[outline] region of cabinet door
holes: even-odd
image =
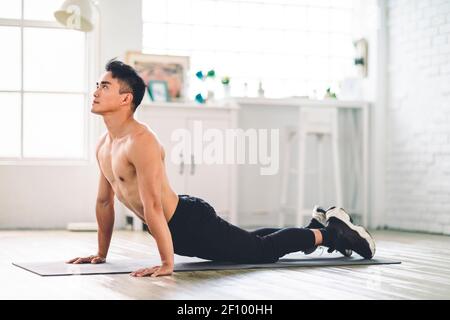
[[[182,194],[186,193],[186,185],[185,181],[186,171],[190,169],[186,162],[186,157],[190,155],[180,154],[173,154],[174,150],[174,146],[179,142],[171,140],[172,132],[177,129],[186,129],[186,121],[185,117],[161,116],[150,113],[148,115],[142,116],[138,120],[145,122],[155,133],[164,147],[165,153],[165,164],[167,176],[172,187],[177,194]],[[174,162],[178,159],[178,163]]]
[[[191,160],[187,171],[187,193],[191,195],[196,196],[203,199],[213,206],[218,214],[226,218],[230,215],[230,199],[231,175],[232,173],[230,164],[226,164],[226,155],[224,145],[215,144],[222,148],[223,158],[223,164],[216,164],[218,163],[209,164],[205,162],[205,153],[212,150],[211,145],[218,140],[212,138],[208,141],[199,141],[198,136],[196,133],[202,131],[204,135],[207,129],[218,129],[222,134],[223,141],[225,142],[225,129],[230,128],[230,124],[228,119],[202,119],[200,120],[188,120],[188,128],[191,133],[193,144],[202,143],[202,153],[196,152],[195,145],[192,147]],[[201,131],[199,124],[201,122]]]

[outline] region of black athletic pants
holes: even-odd
[[[168,224],[172,237],[175,253],[179,255],[198,257],[204,259],[218,261],[226,261],[238,263],[270,263],[275,262],[281,257],[292,252],[302,251],[314,247],[315,243],[315,236],[311,230],[303,228],[264,228],[250,232],[229,223],[217,215],[213,207],[202,199],[187,195],[179,195],[179,201],[174,214]]]

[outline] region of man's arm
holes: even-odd
[[[128,156],[129,160],[135,167],[140,197],[144,208],[144,217],[152,235],[155,239],[160,254],[162,265],[151,268],[141,269],[131,275],[144,276],[150,275],[154,276],[163,275],[169,275],[173,272],[174,258],[173,244],[171,234],[163,211],[162,202],[162,185],[163,165],[161,157],[161,148],[155,136],[150,133],[147,133],[138,135],[130,148]]]
[[[101,263],[105,262],[109,247],[112,235],[114,223],[114,192],[109,182],[104,175],[101,170],[100,164],[98,156],[98,152],[104,140],[105,136],[103,136],[97,145],[96,150],[96,154],[99,165],[100,173],[97,198],[96,203],[96,215],[98,227],[98,250],[97,255],[93,255],[86,257],[78,257],[70,260],[68,263]]]
[[[103,174],[100,169],[100,176],[97,199],[96,204],[96,215],[98,227],[98,251],[97,255],[102,258],[106,259],[113,231],[115,214],[114,207],[114,192],[110,184]]]

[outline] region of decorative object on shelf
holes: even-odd
[[[188,56],[155,55],[151,54],[146,54],[139,52],[127,52],[126,57],[126,62],[136,69],[138,73],[142,78],[148,87],[151,80],[160,81],[165,81],[167,85],[169,101],[185,100],[187,95],[187,90],[186,86],[187,78],[187,73],[190,61]]]
[[[215,70],[211,69],[205,75],[202,71],[198,71],[195,75],[199,79],[206,84],[206,94],[198,93],[195,98],[196,101],[201,103],[205,103],[209,101],[213,101],[215,96],[214,91],[214,82],[216,75]]]
[[[197,94],[195,97],[195,101],[199,103],[206,103],[206,101],[204,97],[203,97],[201,93]]]
[[[366,78],[368,74],[368,43],[366,39],[361,39],[354,41],[355,52],[354,65],[356,66],[359,77]]]
[[[215,75],[215,70],[211,69],[213,70],[209,70],[205,75],[202,71],[199,71],[196,73],[196,77],[203,81],[208,80],[206,79],[210,78],[214,79],[216,74]]]
[[[168,85],[166,81],[158,80],[150,80],[147,87],[148,92],[150,97],[152,101],[159,102],[168,102],[169,100],[169,96]]]
[[[324,97],[325,98],[331,98],[335,99],[337,98],[336,93],[332,92],[331,89],[332,88],[327,88],[326,93]]]
[[[223,84],[224,98],[226,99],[230,98],[231,94],[230,93],[230,77],[228,76],[223,76],[221,80],[222,86]]]
[[[221,80],[221,83],[224,85],[229,85],[230,83],[230,77],[228,76],[223,76]]]
[[[265,93],[263,88],[262,86],[262,82],[260,79],[258,87],[258,97],[263,98]]]

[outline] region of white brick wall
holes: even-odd
[[[386,224],[393,228],[450,234],[450,0],[388,0],[388,80],[387,137],[386,192]]]

